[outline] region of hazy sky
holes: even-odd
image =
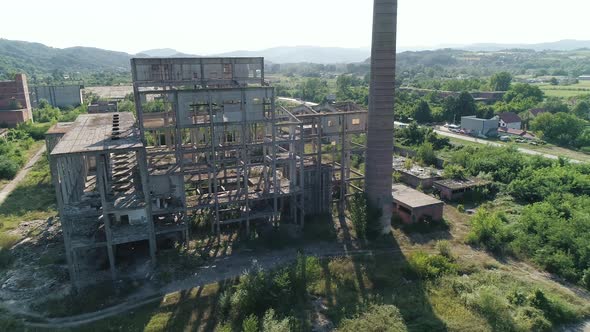
[[[169,47],[184,52],[203,55],[234,50],[256,50],[278,46],[312,45],[317,46],[368,47],[370,42],[373,0],[130,0],[77,1],[73,0],[3,0],[0,22],[0,38],[40,42],[55,47],[90,46],[133,53],[148,49]],[[589,18],[590,0],[399,0],[398,21],[398,46],[432,46],[444,44],[464,44],[484,42],[509,43],[530,43],[552,41],[563,39],[590,39]]]

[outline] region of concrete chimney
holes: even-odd
[[[365,190],[371,203],[376,207],[381,208],[383,214],[381,220],[384,234],[389,232],[392,212],[392,170],[393,154],[394,106],[395,80],[397,8],[397,0],[374,0],[373,26],[371,60],[371,74],[369,104],[365,181]]]

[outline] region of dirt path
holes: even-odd
[[[44,144],[36,153],[26,164],[19,172],[14,179],[3,188],[0,192],[0,205],[3,204],[6,199],[23,179],[24,179],[31,169],[37,162],[41,158],[43,154],[46,150],[46,146]]]

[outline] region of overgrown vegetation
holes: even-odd
[[[35,140],[40,140],[44,138],[44,134],[49,127],[45,125],[35,125],[28,123],[20,125],[15,129],[9,129],[5,136],[0,138],[0,179],[12,179],[25,164],[29,156],[28,150],[30,150],[34,145]]]
[[[585,286],[584,273],[590,266],[589,238],[590,216],[590,167],[584,164],[571,164],[564,160],[551,161],[537,157],[530,157],[516,152],[511,148],[487,148],[465,148],[454,153],[453,160],[460,165],[471,175],[487,174],[501,185],[501,188],[525,205],[520,213],[509,218],[501,213],[492,213],[481,207],[471,220],[471,230],[467,240],[473,244],[481,246],[497,253],[507,253],[530,259],[542,268]]]
[[[34,220],[45,219],[55,214],[55,193],[51,181],[47,157],[43,156],[36,165],[32,168],[27,176],[6,199],[0,207],[0,269],[8,267],[13,260],[9,250],[20,238],[7,232],[17,227],[20,222],[28,220]]]
[[[578,320],[589,312],[583,301],[577,297],[511,272],[480,267],[475,268],[471,259],[464,261],[440,255],[417,253],[406,262],[402,255],[385,254],[352,258],[318,259],[300,256],[295,264],[270,271],[252,270],[230,286],[225,282],[166,296],[160,303],[135,310],[133,317],[122,315],[81,328],[99,330],[118,329],[159,331],[185,329],[231,331],[309,331],[315,323],[316,302],[323,303],[319,313],[339,331],[423,331],[428,330],[469,331],[550,331],[560,324]]]
[[[85,104],[75,108],[64,108],[63,110],[59,108],[51,106],[46,100],[41,100],[38,105],[33,111],[33,118],[35,122],[44,123],[67,122],[71,122],[75,121],[77,117],[81,114],[87,113],[87,105]]]
[[[367,239],[370,240],[374,240],[378,238],[382,231],[382,227],[380,224],[381,211],[370,203],[366,193],[356,193],[351,197],[349,208],[350,218],[352,222],[357,238],[362,241]]]

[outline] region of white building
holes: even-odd
[[[499,115],[499,125],[501,128],[512,129],[521,129],[522,125],[522,119],[516,113],[512,112],[506,112]]]

